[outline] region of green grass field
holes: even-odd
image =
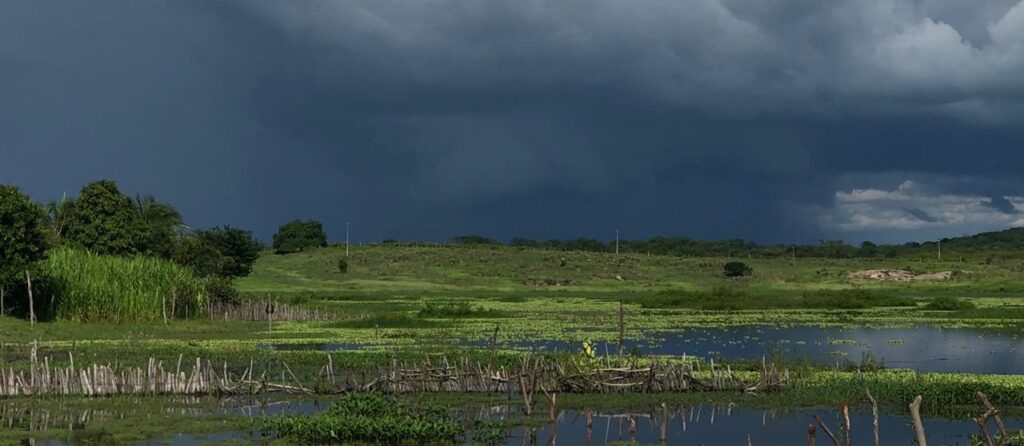
[[[624,310],[626,339],[640,345],[659,343],[661,335],[682,329],[749,326],[910,327],[921,324],[1024,334],[1024,262],[1016,260],[930,261],[899,259],[872,260],[695,258],[465,246],[421,247],[372,245],[352,247],[347,274],[336,269],[345,249],[332,247],[285,255],[263,253],[250,276],[236,281],[244,299],[263,302],[267,299],[324,310],[333,316],[327,321],[276,321],[272,334],[264,322],[230,321],[204,316],[162,321],[122,323],[44,322],[33,325],[16,317],[0,317],[0,354],[6,367],[25,368],[32,342],[60,365],[70,350],[78,360],[142,366],[150,356],[171,363],[180,355],[224,360],[229,367],[242,368],[251,361],[286,361],[302,376],[314,376],[328,354],[314,347],[333,344],[363,346],[364,350],[332,353],[338,366],[359,367],[386,364],[397,359],[418,360],[428,353],[489,358],[491,343],[496,341],[497,360],[514,364],[522,353],[508,346],[518,343],[544,341],[564,346],[570,356],[585,338],[594,341],[602,352],[617,341],[620,300]],[[768,407],[818,405],[856,398],[865,382],[870,382],[879,400],[897,412],[910,393],[924,393],[934,402],[925,410],[936,414],[943,404],[971,404],[974,390],[987,389],[1007,410],[1020,411],[1024,398],[1017,389],[1024,375],[1009,376],[873,371],[858,374],[849,367],[831,371],[795,358],[775,357],[798,378],[794,388],[781,394],[752,397],[719,394],[663,395],[654,399],[736,404]],[[900,282],[849,279],[849,272],[869,269],[903,269],[919,273],[956,272],[951,280]],[[155,425],[136,435],[126,434],[124,424],[101,420],[84,432],[112,438],[145,438],[165,432],[190,431],[181,427],[190,417],[181,417],[165,429]],[[649,399],[567,396],[566,404],[650,404]],[[725,278],[722,265],[737,259],[754,268],[751,277]],[[753,373],[761,362],[719,357],[738,371]],[[235,430],[243,421],[229,416],[221,422]],[[199,431],[217,431],[217,426],[204,424]],[[844,345],[844,338],[827,341]]]

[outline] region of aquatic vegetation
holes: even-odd
[[[280,437],[297,439],[305,443],[337,443],[357,441],[397,443],[401,441],[430,442],[456,442],[466,431],[466,427],[451,415],[449,408],[420,404],[411,404],[378,394],[350,394],[336,401],[326,413],[308,416],[292,416],[262,419],[261,426],[264,430],[276,432]]]
[[[925,308],[930,310],[953,311],[976,309],[976,305],[972,302],[962,299],[942,296],[933,299],[926,304]]]

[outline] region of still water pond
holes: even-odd
[[[801,326],[785,327],[757,326],[741,326],[726,328],[696,328],[646,334],[641,341],[627,341],[626,350],[644,354],[673,355],[690,355],[708,358],[741,359],[759,359],[763,356],[781,355],[788,358],[806,359],[818,364],[832,366],[849,362],[860,363],[866,354],[890,368],[903,368],[932,372],[963,372],[997,374],[1024,374],[1024,339],[1017,333],[964,329],[946,329],[929,326],[906,328],[830,328]],[[579,339],[570,341],[557,340],[499,341],[499,348],[581,351]],[[343,350],[359,349],[359,345],[322,343],[318,344],[285,344],[273,346],[280,349]],[[596,343],[597,354],[615,353],[615,344]],[[489,348],[490,342],[467,342],[463,345]]]
[[[762,445],[805,444],[807,428],[815,415],[820,416],[838,436],[841,414],[836,408],[755,409],[721,405],[703,405],[667,408],[665,412],[656,407],[645,410],[625,410],[605,409],[588,411],[566,410],[558,413],[554,423],[537,422],[536,418],[523,428],[523,416],[518,408],[499,405],[465,410],[462,415],[469,425],[474,420],[504,422],[513,427],[501,430],[504,445],[604,445],[633,440],[641,444],[659,444],[663,435],[668,444],[707,445],[747,445]],[[194,434],[186,431],[144,441],[137,444],[167,444],[183,446],[229,442],[257,444],[271,439],[254,430]],[[221,410],[236,414],[251,416],[306,415],[318,412],[329,406],[329,401],[279,401],[269,405],[241,402],[227,405]],[[929,443],[944,445],[970,445],[970,436],[977,432],[977,426],[965,417],[961,420],[925,419],[924,423]],[[879,419],[881,445],[913,445],[911,423],[907,416],[882,413]],[[871,437],[871,416],[869,410],[851,409],[851,422],[854,444],[867,444]],[[93,443],[69,435],[66,439],[37,441],[36,445],[72,445]],[[1024,429],[1024,420],[1010,417],[1004,420],[1008,429],[1013,432]],[[829,444],[826,436],[820,428],[817,433],[818,444]],[[107,415],[114,419],[118,418],[117,410],[111,410]],[[202,411],[196,411],[195,416],[203,416]],[[586,415],[591,413],[589,427]],[[50,429],[61,428],[55,423]],[[79,424],[74,429],[85,427]]]

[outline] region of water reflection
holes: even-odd
[[[759,445],[806,444],[808,427],[814,414],[823,417],[836,435],[840,435],[841,412],[835,409],[823,408],[788,410],[756,410],[744,408],[700,405],[693,407],[657,408],[644,412],[610,411],[562,411],[557,414],[555,422],[537,427],[519,427],[511,430],[505,445],[602,445],[627,441],[643,444],[732,445],[750,444]],[[924,423],[930,443],[946,445],[970,445],[970,436],[977,433],[977,425],[969,420],[927,419]],[[913,443],[910,419],[900,415],[882,414],[879,419],[881,445],[908,445]],[[871,437],[871,411],[851,410],[851,432],[854,444],[870,442]],[[1024,428],[1024,420],[1006,419],[1006,427],[1013,432]],[[817,439],[819,444],[827,444],[830,440],[818,429]],[[503,418],[494,414],[481,414],[486,419],[497,420]]]

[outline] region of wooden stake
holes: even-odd
[[[922,400],[922,396],[918,395],[909,406],[911,414],[917,442],[918,446],[927,446],[926,437],[920,415],[920,407]]]
[[[845,442],[845,446],[851,446],[851,435],[850,431],[851,425],[849,414],[849,408],[847,404],[844,404],[842,408],[843,418],[844,436]]]
[[[834,446],[840,446],[840,442],[838,440],[831,431],[821,418],[814,414],[813,418],[815,422],[819,425],[832,442]]]
[[[25,273],[28,293],[28,298],[30,318],[30,325],[34,326],[36,319],[34,308],[34,300],[32,290],[31,276],[29,271],[27,269]]]
[[[999,446],[1005,446],[1008,444],[1009,438],[1006,431],[1005,426],[996,408],[992,405],[987,396],[987,395],[980,391],[976,393],[979,399],[989,412],[991,412],[999,432],[1000,437]]]
[[[880,442],[879,436],[879,432],[878,409],[877,402],[870,392],[870,390],[866,388],[865,390],[867,398],[868,398],[872,405],[873,429],[873,446],[879,446]]]
[[[815,446],[816,440],[816,429],[813,424],[809,424],[807,428],[807,446]]]

